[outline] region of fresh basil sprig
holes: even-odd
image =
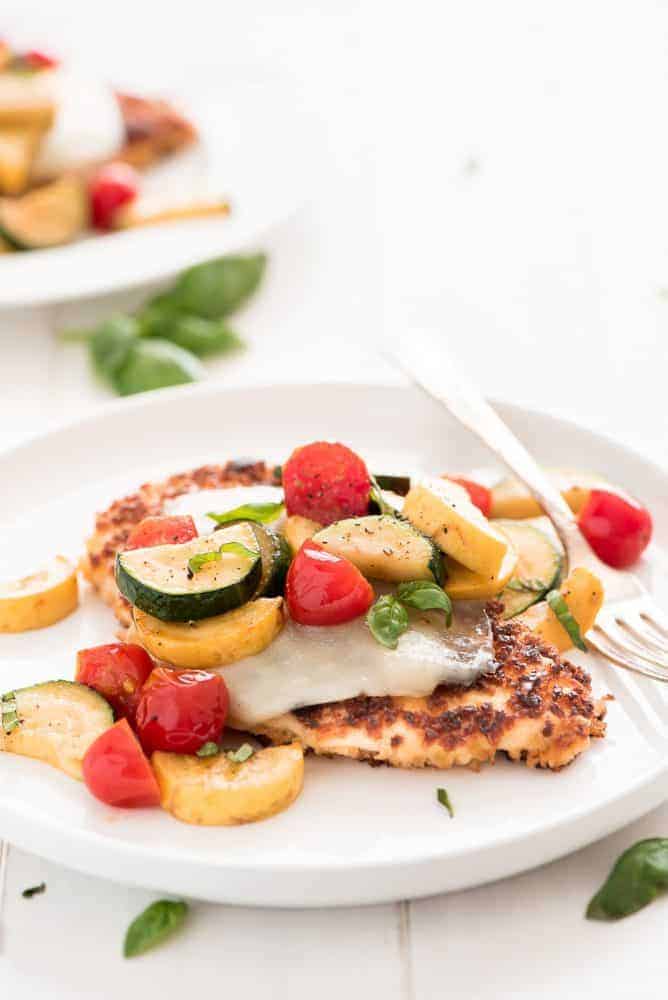
[[[587,908],[586,915],[588,919],[607,921],[623,918],[639,910],[655,899],[660,893],[668,888],[668,838],[650,838],[638,842],[623,853],[617,860],[604,884],[591,900]]]
[[[250,503],[242,505],[234,509],[220,514],[211,511],[205,515],[214,521],[220,525],[240,520],[249,520],[261,523],[268,523],[274,521],[282,514],[284,507],[284,502],[268,502],[266,503]]]
[[[401,635],[407,630],[409,622],[407,611],[399,601],[392,595],[383,595],[372,606],[367,614],[366,620],[370,630],[375,639],[380,643],[391,649],[396,649]]]
[[[248,256],[235,255],[207,262],[185,271],[171,289],[154,297],[132,315],[114,315],[92,329],[63,331],[60,339],[71,342],[81,340],[87,342],[94,370],[122,396],[195,381],[204,377],[205,371],[198,359],[227,353],[243,346],[243,342],[228,325],[227,317],[248,299],[261,282],[266,258],[260,254]]]
[[[396,597],[406,606],[420,610],[442,610],[445,614],[447,628],[452,625],[452,604],[449,596],[439,585],[432,581],[418,580],[398,584]]]
[[[185,920],[188,910],[187,904],[182,901],[176,901],[163,899],[155,902],[147,908],[130,924],[125,937],[123,952],[125,958],[134,957],[143,953],[159,944],[181,927]]]
[[[582,637],[578,623],[569,609],[563,596],[559,590],[551,590],[546,597],[546,601],[560,623],[566,631],[575,646],[583,652],[587,652],[587,647]]]
[[[224,554],[233,554],[244,557],[250,558],[254,561],[259,558],[259,552],[255,550],[250,549],[241,543],[236,541],[232,541],[223,544],[216,550],[200,553],[193,556],[188,560],[188,571],[193,575],[202,569],[207,563],[220,560]]]
[[[450,818],[454,818],[454,809],[450,800],[447,790],[443,788],[437,788],[437,801],[448,811]]]

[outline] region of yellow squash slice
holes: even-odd
[[[511,578],[516,567],[519,556],[513,548],[509,547],[498,575],[494,576],[483,576],[465,567],[446,556],[444,560],[444,565],[446,577],[444,588],[452,600],[488,600],[498,596]]]
[[[523,519],[541,516],[543,512],[538,503],[519,480],[512,478],[505,478],[491,488],[492,504],[490,517],[494,519]],[[593,474],[580,471],[554,468],[545,470],[560,492],[574,513],[578,514],[586,502],[592,489],[598,487],[604,489],[607,485],[603,479]]]
[[[282,530],[282,532],[294,556],[301,547],[303,543],[313,537],[319,531],[324,527],[318,522],[299,515],[293,515],[286,518]]]
[[[299,743],[262,749],[242,763],[232,762],[224,752],[214,757],[203,758],[160,752],[153,753],[152,763],[160,788],[163,808],[183,822],[199,825],[234,825],[266,819],[285,809],[293,803],[302,789],[304,768],[303,751]]]
[[[458,484],[443,478],[424,480],[410,489],[404,501],[402,513],[412,524],[434,541],[445,554],[479,575],[489,577],[498,577],[510,544],[506,538],[490,524],[478,508],[471,503],[468,493]]]
[[[259,653],[271,643],[283,627],[285,616],[282,597],[260,598],[225,614],[203,619],[190,623],[165,622],[138,609],[134,609],[134,637],[150,654],[176,667],[186,669],[213,669]]]
[[[59,621],[75,610],[78,605],[78,588],[76,570],[68,560],[61,556],[56,556],[47,568],[19,580],[0,584],[0,632],[20,632],[46,627]]]
[[[580,634],[584,637],[594,624],[597,615],[603,603],[604,595],[603,587],[599,578],[584,568],[575,568],[569,575],[562,585],[560,591],[571,613],[579,625]],[[528,609],[514,619],[528,627],[544,641],[556,647],[560,653],[572,648],[573,643],[570,637],[546,602],[542,601]]]

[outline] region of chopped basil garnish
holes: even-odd
[[[407,611],[399,601],[392,595],[383,595],[373,604],[368,613],[366,619],[372,634],[377,641],[389,648],[396,649],[401,635],[407,630],[409,622]]]
[[[237,763],[242,763],[249,759],[255,752],[254,748],[249,743],[243,743],[236,751],[227,751],[227,756],[230,761]]]
[[[188,561],[188,571],[193,575],[209,562],[221,560],[223,554],[230,553],[246,557],[251,558],[255,561],[259,556],[258,552],[248,548],[239,542],[234,541],[222,544],[218,550],[198,554],[192,557]]]
[[[196,755],[201,758],[204,758],[218,755],[220,751],[218,744],[213,741],[208,741],[196,751]]]
[[[218,525],[240,520],[249,520],[261,523],[268,523],[277,519],[284,510],[284,502],[250,503],[242,505],[234,509],[220,514],[211,511],[205,515],[215,521]]]
[[[587,647],[582,637],[578,623],[570,611],[563,596],[559,590],[551,590],[546,597],[546,601],[562,626],[566,630],[574,645],[583,652],[587,652]]]
[[[22,897],[27,899],[31,898],[36,895],[44,893],[46,889],[46,882],[41,882],[40,884],[27,888],[22,891]]]
[[[176,931],[183,924],[189,908],[185,902],[168,900],[159,900],[148,907],[132,922],[126,933],[123,950],[124,958],[134,957],[147,951],[160,943]]]
[[[451,818],[454,818],[454,810],[449,798],[447,791],[443,788],[437,788],[437,800],[448,812]]]
[[[433,581],[419,580],[399,584],[397,591],[397,598],[406,606],[420,610],[443,610],[446,617],[446,626],[450,627],[452,623],[452,604],[450,598],[440,586]]]
[[[668,888],[668,838],[651,838],[638,842],[623,853],[617,860],[604,884],[591,900],[586,911],[586,918],[605,921],[623,918],[639,910],[651,902],[664,890]]]

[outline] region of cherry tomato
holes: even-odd
[[[309,518],[325,525],[344,518],[359,516],[367,513],[371,483],[366,466],[360,457],[340,443],[315,442],[295,450],[282,468],[282,476],[287,512]]]
[[[615,568],[624,569],[635,563],[647,546],[651,538],[653,528],[651,515],[647,509],[631,498],[603,490],[593,489],[578,516],[578,523],[581,531],[594,551],[602,561]]]
[[[285,593],[290,614],[295,621],[305,625],[324,626],[341,624],[366,613],[374,599],[374,591],[369,583],[355,566],[347,560],[324,550],[322,546],[312,541],[306,541],[291,564],[287,577]]]
[[[99,736],[90,746],[83,759],[83,777],[88,788],[95,797],[109,805],[130,808],[160,805],[160,793],[158,784],[150,765],[129,725],[127,719],[122,719]]]
[[[114,162],[102,167],[92,178],[89,189],[92,222],[95,227],[104,231],[114,229],[118,210],[134,200],[138,193],[140,185],[139,175],[130,165],[120,162]]]
[[[188,541],[196,537],[198,533],[192,517],[188,515],[182,516],[158,516],[148,517],[139,522],[131,531],[125,546],[126,550],[148,547],[165,544],[176,544]]]
[[[23,54],[22,60],[26,66],[32,69],[40,69],[53,68],[59,65],[59,60],[48,54],[40,50],[30,50]]]
[[[446,476],[444,477],[458,484],[467,490],[471,501],[483,514],[486,518],[490,516],[492,504],[492,496],[491,492],[488,488],[473,481],[462,477]]]
[[[77,654],[77,665],[76,680],[96,690],[111,704],[117,718],[127,717],[133,723],[142,687],[154,667],[152,659],[142,647],[133,644],[117,643],[80,650]]]
[[[177,671],[169,668],[159,667],[154,669],[143,689],[136,715],[137,730],[143,746],[148,753],[158,750],[194,755],[206,742],[219,740],[226,720],[229,701],[226,685],[219,675],[200,670]]]

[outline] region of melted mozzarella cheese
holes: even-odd
[[[445,630],[443,613],[434,612],[410,612],[411,626],[400,638],[396,651],[379,644],[372,636],[363,617],[335,627],[306,627],[289,620],[280,634],[263,652],[220,669],[230,693],[230,723],[241,728],[279,716],[296,708],[328,702],[336,702],[361,695],[374,696],[402,695],[427,697],[439,684],[470,685],[482,674],[494,670],[493,648],[490,627],[481,603],[457,603],[452,627]]]
[[[215,522],[206,515],[210,512],[224,513],[249,503],[283,503],[283,488],[267,485],[256,485],[204,490],[186,494],[167,502],[163,513],[171,515],[191,515],[199,534],[209,534],[215,526]],[[267,522],[273,527],[280,527],[284,518],[282,514],[272,522]]]
[[[74,69],[61,67],[56,70],[35,74],[34,79],[47,78],[40,86],[48,88],[49,95],[56,107],[55,122],[43,138],[33,169],[34,176],[38,179],[54,177],[66,171],[109,159],[119,153],[125,138],[125,128],[119,105],[112,89],[101,81],[81,74]],[[26,77],[26,86],[33,85],[33,78]]]

